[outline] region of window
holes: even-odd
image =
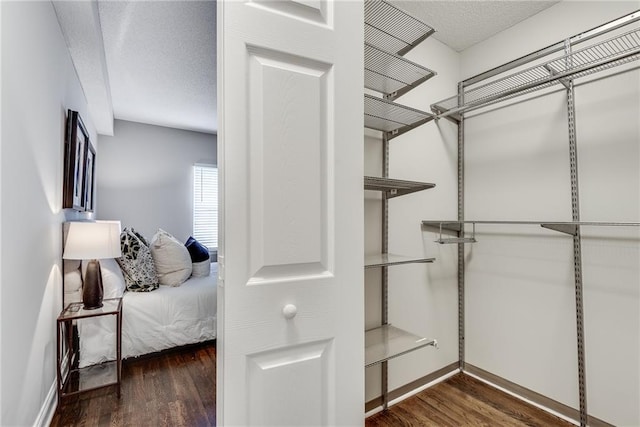
[[[210,165],[194,164],[193,183],[193,237],[212,251],[218,248],[218,170],[216,166]]]

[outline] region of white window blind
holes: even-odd
[[[193,193],[193,237],[211,250],[217,249],[218,223],[218,172],[217,167],[210,165],[194,164]]]

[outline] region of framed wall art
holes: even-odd
[[[84,206],[84,210],[88,212],[93,212],[94,210],[95,168],[95,161],[96,153],[94,147],[89,140],[86,150],[84,170],[84,183],[83,188]]]
[[[64,171],[63,194],[63,208],[71,208],[80,211],[86,210],[86,171],[89,148],[91,144],[88,133],[77,111],[68,110],[64,152]],[[93,175],[92,173],[91,204],[93,210]],[[95,149],[91,159],[91,167],[94,168],[95,158]]]

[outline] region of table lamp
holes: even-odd
[[[82,298],[84,309],[90,310],[102,307],[103,291],[102,280],[99,259],[112,258],[117,258],[121,256],[120,235],[121,229],[119,221],[98,221],[94,222],[70,222],[63,255],[63,259],[83,260],[89,259],[83,285]]]

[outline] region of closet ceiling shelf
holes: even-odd
[[[393,52],[399,55],[403,55],[412,49],[435,32],[433,28],[423,22],[384,0],[365,0],[364,14],[365,26],[365,41],[389,52]]]
[[[386,133],[389,140],[417,127],[434,119],[436,117],[429,113],[409,107],[398,104],[373,96],[364,94],[364,126],[368,128],[381,131]]]
[[[388,253],[380,253],[382,254],[377,254],[365,256],[365,269],[407,264],[420,263],[433,263],[436,258],[413,257]]]
[[[462,96],[464,102],[459,104],[457,95],[431,105],[431,109],[440,117],[454,116],[461,113],[483,107],[552,86],[561,83],[605,70],[640,59],[640,29],[637,28],[587,47],[517,72],[479,86],[466,88]]]
[[[366,190],[381,191],[385,193],[387,198],[391,198],[404,195],[423,190],[434,188],[436,184],[430,183],[418,182],[387,178],[366,176],[364,178],[364,189]]]
[[[365,332],[365,367],[368,367],[428,346],[432,346],[437,347],[437,341],[433,339],[424,338],[395,327],[391,325],[384,325]]]
[[[434,71],[394,54],[390,53],[370,44],[365,43],[364,53],[365,69],[365,87],[383,94],[387,100],[393,100],[411,90],[437,74]]]

